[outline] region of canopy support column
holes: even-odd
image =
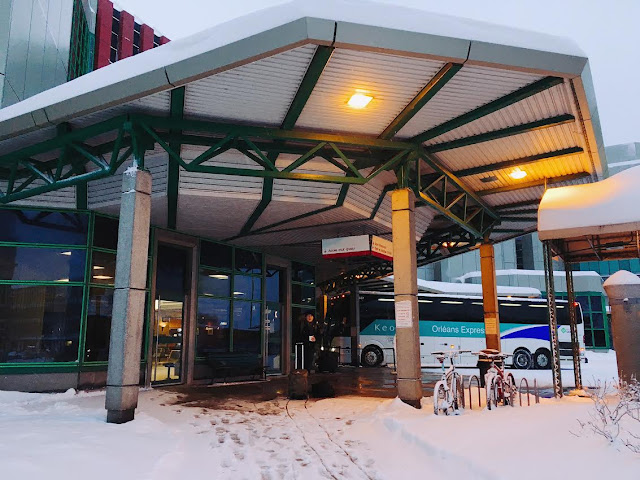
[[[417,408],[421,407],[422,392],[417,290],[417,263],[415,217],[415,195],[411,189],[404,188],[392,191],[391,196],[392,212],[393,262],[395,305],[397,364],[397,388],[399,398],[404,402]]]
[[[494,246],[490,243],[482,243],[480,247],[481,271],[485,335],[487,349],[501,350],[500,333],[499,308],[498,304]]]
[[[570,328],[572,347],[573,364],[574,372],[575,388],[579,390],[582,389],[580,357],[580,347],[578,334],[576,308],[575,307],[575,294],[573,281],[572,264],[568,262],[565,262],[565,268],[567,291],[567,296],[569,312]]]
[[[548,307],[548,315],[550,334],[550,345],[554,393],[554,397],[561,398],[563,395],[560,364],[557,321],[557,313],[555,297],[553,270],[553,264],[551,247],[548,241],[543,241],[543,249],[545,276],[545,284]]]
[[[106,395],[107,423],[123,423],[133,420],[138,398],[140,375],[141,346],[145,312],[146,285],[151,205],[151,175],[148,171],[140,170],[138,166],[139,155],[135,155],[134,166],[124,172],[118,234],[115,286],[111,330]]]

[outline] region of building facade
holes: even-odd
[[[98,0],[97,9],[97,16],[95,34],[95,69],[101,68],[122,59],[138,54],[169,42],[169,38],[157,34],[152,27],[140,22],[129,12],[115,8],[113,3],[109,0]]]

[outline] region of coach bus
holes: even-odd
[[[428,294],[422,292],[418,295],[421,366],[426,367],[440,366],[432,351],[440,351],[446,348],[477,351],[485,347],[484,319],[482,298],[469,296]],[[551,367],[550,341],[546,299],[499,297],[499,311],[501,346],[503,352],[513,354],[507,361],[507,366],[523,369],[546,369]],[[371,367],[394,363],[395,314],[393,293],[389,292],[360,291],[359,296],[359,331],[357,342],[361,365]],[[569,306],[566,300],[557,300],[558,334],[561,361],[572,359],[572,348],[569,324]],[[348,328],[342,328],[332,340],[332,346],[340,348],[342,362],[349,363],[351,356],[351,339]],[[344,302],[334,302],[327,314],[336,324],[336,317],[345,325],[353,323],[347,318],[349,309]],[[584,329],[580,307],[576,307],[581,356],[584,356]],[[475,366],[478,358],[470,353],[459,357],[459,366]]]

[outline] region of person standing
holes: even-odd
[[[304,350],[304,367],[310,374],[313,367],[315,360],[317,339],[319,338],[318,325],[314,318],[313,314],[307,313],[304,319],[301,323],[301,338]]]

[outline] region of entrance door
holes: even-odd
[[[159,244],[157,250],[156,273],[156,282],[153,323],[151,361],[151,381],[152,385],[182,383],[183,379],[184,327],[184,320],[187,316],[188,294],[187,281],[188,263],[188,250],[170,245]]]
[[[263,349],[264,355],[264,364],[267,369],[267,373],[273,374],[282,372],[283,334],[284,290],[285,269],[280,267],[268,265],[266,274],[266,306],[264,318],[264,337],[263,335],[264,345]]]

